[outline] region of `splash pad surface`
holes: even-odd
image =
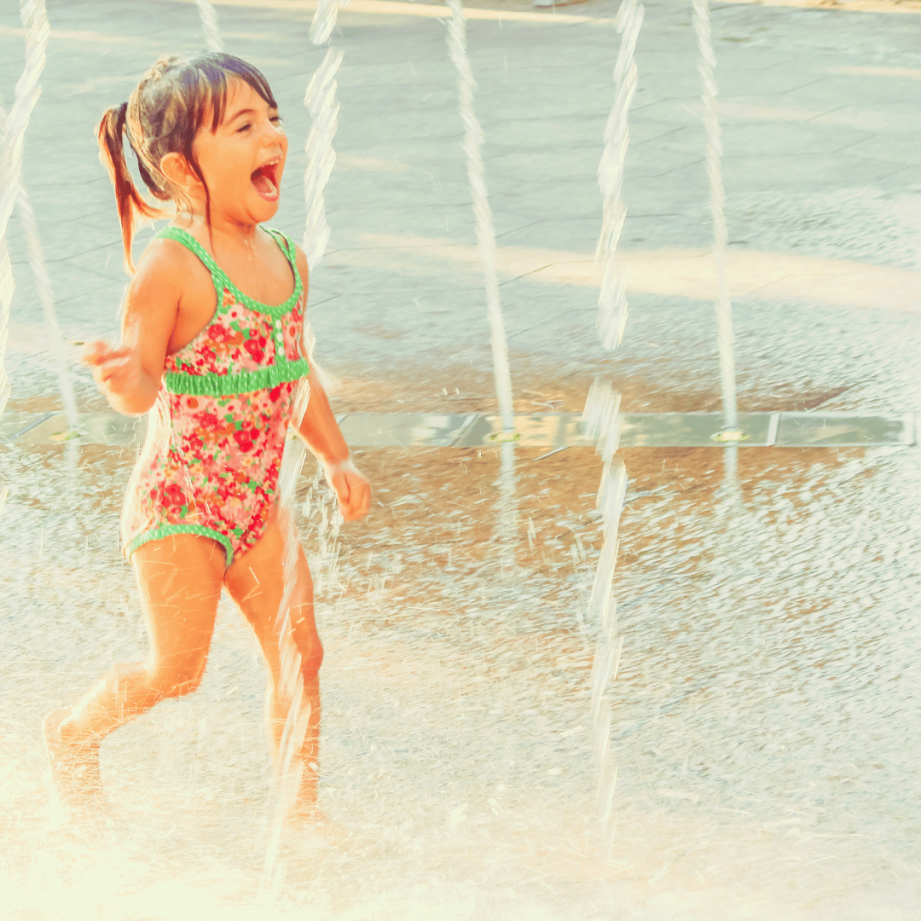
[[[614,853],[603,854],[595,836],[588,699],[595,624],[580,624],[600,540],[594,502],[600,464],[589,451],[518,448],[518,532],[511,566],[495,553],[498,453],[495,448],[364,448],[357,459],[376,487],[373,517],[342,530],[338,572],[328,570],[321,495],[299,522],[315,567],[324,642],[322,792],[327,809],[355,834],[350,845],[320,852],[286,838],[287,874],[274,904],[259,902],[271,772],[262,727],[263,671],[245,624],[223,605],[205,682],[193,697],[163,704],[107,741],[101,765],[114,819],[92,843],[76,846],[51,823],[37,729],[45,709],[73,697],[112,662],[133,658],[145,647],[131,571],[118,558],[116,517],[135,448],[84,444],[70,465],[67,445],[3,447],[2,474],[11,489],[0,519],[5,664],[0,672],[2,903],[26,918],[554,918],[913,918],[921,904],[917,837],[918,549],[917,453],[893,447],[740,450],[737,494],[723,489],[721,450],[626,449],[631,482],[622,523],[617,592],[625,649],[613,693],[612,747],[619,765]],[[919,272],[917,146],[905,126],[919,114],[896,77],[842,71],[877,66],[921,68],[902,17],[736,6],[713,14],[724,121],[727,220],[745,288],[735,294],[740,409],[883,414],[921,409],[914,359],[918,336],[911,305],[897,303],[899,284],[829,295],[829,263],[911,283]],[[339,161],[326,193],[333,239],[310,296],[320,355],[342,379],[335,407],[345,413],[494,413],[481,281],[467,256],[474,240],[451,70],[438,22],[349,18],[341,14]],[[573,253],[590,266],[600,211],[595,172],[610,95],[614,39],[596,30],[471,21],[468,28],[515,384],[517,413],[579,412],[593,372],[609,367],[593,330],[597,293]],[[689,7],[647,5],[625,189],[627,250],[651,254],[634,283],[626,341],[613,366],[628,412],[713,412],[720,403],[710,292],[687,251],[706,248],[706,189]],[[160,51],[198,48],[195,7],[156,2],[135,20],[119,5],[49,4],[53,29],[43,95],[28,132],[26,171],[68,340],[112,332],[122,285],[115,214],[89,131],[99,109],[126,96],[132,80]],[[267,70],[298,143],[302,87],[323,56],[307,44],[308,21],[271,10],[219,8],[225,44]],[[9,357],[15,413],[40,414],[61,409],[20,244],[10,240],[18,282]],[[1,61],[18,63],[21,41],[13,15],[0,22]],[[290,185],[277,226],[302,226],[298,192]],[[78,392],[83,413],[103,411],[84,374]]]

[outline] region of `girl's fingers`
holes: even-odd
[[[98,341],[87,345],[83,353],[83,361],[87,364],[93,366],[98,366],[105,363],[114,362],[122,360],[128,356],[129,351],[126,347],[116,348],[111,348],[107,342]]]
[[[98,379],[102,381],[107,381],[118,374],[120,367],[120,363],[108,360],[104,360],[95,365],[95,373]]]
[[[87,342],[81,356],[81,360],[88,365],[97,365],[101,357],[109,347],[107,343],[101,341]]]
[[[370,483],[364,482],[358,492],[358,501],[357,506],[359,516],[363,516],[368,512],[370,505]]]
[[[348,521],[356,520],[366,515],[370,507],[370,484],[358,470],[350,465],[330,475],[330,483],[336,493],[343,518]]]
[[[370,506],[370,484],[365,480],[351,486],[347,501],[342,504],[345,510],[343,516],[348,520],[355,520],[362,517],[367,514]]]

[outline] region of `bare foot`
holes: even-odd
[[[67,811],[96,811],[104,805],[99,771],[99,743],[73,743],[62,738],[60,732],[61,723],[70,712],[66,707],[50,711],[43,722],[42,732],[50,769],[53,786],[62,807]]]
[[[297,833],[298,838],[305,844],[311,847],[343,846],[353,841],[354,837],[348,829],[331,819],[322,808],[315,804],[310,805],[297,805],[288,813],[286,825]]]

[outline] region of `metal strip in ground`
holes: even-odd
[[[580,413],[516,414],[514,432],[504,432],[498,414],[404,413],[346,413],[337,417],[348,444],[360,448],[391,447],[492,447],[508,440],[527,448],[593,447],[593,441],[584,433]],[[863,414],[859,413],[765,412],[739,414],[739,425],[744,437],[736,443],[743,447],[829,447],[915,446],[921,426],[921,413]],[[78,437],[87,444],[123,446],[141,444],[146,428],[146,417],[129,417],[110,412],[83,414],[77,434],[69,429],[63,412],[40,414],[9,413],[0,423],[0,434],[7,443],[26,448],[50,445]],[[721,413],[628,413],[624,416],[620,443],[622,447],[674,448],[725,447],[719,439],[723,423]]]

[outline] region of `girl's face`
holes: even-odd
[[[246,83],[235,79],[229,87],[222,122],[212,134],[210,116],[199,129],[193,143],[193,150],[207,184],[211,200],[212,220],[220,214],[237,223],[257,224],[273,218],[278,208],[279,192],[286,158],[288,142],[277,111]]]

